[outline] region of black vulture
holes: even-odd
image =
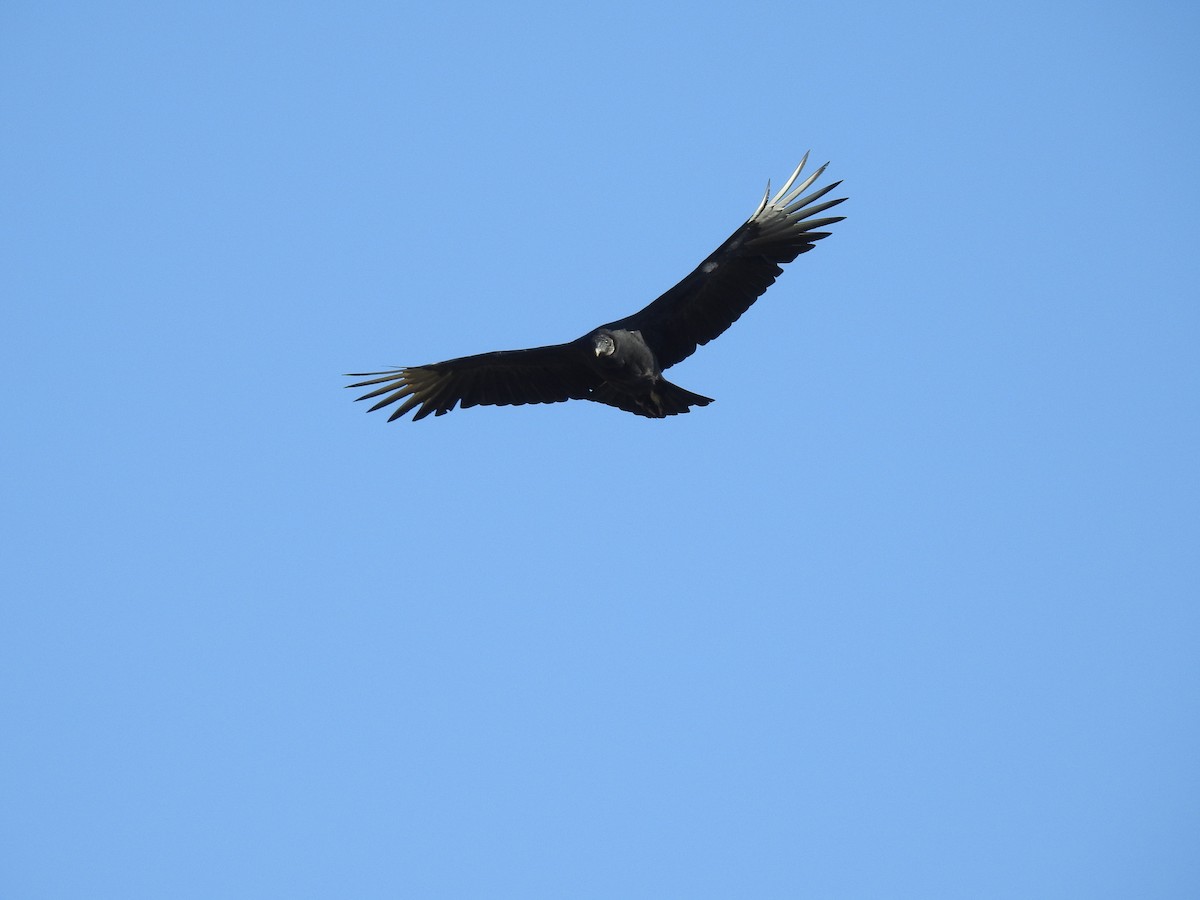
[[[690,356],[697,348],[719,336],[760,297],[782,272],[782,267],[830,234],[823,229],[845,217],[812,218],[847,199],[819,200],[841,183],[833,183],[802,196],[825,170],[827,163],[792,190],[808,158],[808,153],[780,191],[771,197],[770,184],[755,213],[689,275],[638,313],[602,326],[571,342],[537,348],[491,352],[425,365],[347,376],[366,379],[347,386],[374,388],[358,400],[379,398],[370,411],[403,401],[391,415],[389,422],[416,408],[413,419],[445,414],[458,406],[552,403],[575,399],[596,401],[649,418],[663,418],[714,402],[665,380],[661,372]]]

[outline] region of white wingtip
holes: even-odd
[[[781,199],[786,195],[803,169],[807,161],[810,151],[806,151],[801,161],[788,180],[775,196],[769,201],[773,205],[777,205]]]
[[[759,215],[765,208],[768,202],[768,199],[770,195],[770,182],[768,179],[767,187],[762,200],[750,218],[752,219]]]

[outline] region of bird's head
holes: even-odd
[[[616,351],[614,335],[606,331],[599,331],[593,338],[593,345],[594,353],[597,358],[602,358],[611,357]]]

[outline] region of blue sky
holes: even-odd
[[[7,4],[0,14],[0,187],[7,398],[0,651],[0,893],[7,897],[1195,897],[1200,889],[1200,415],[1196,8],[1190,4],[447,4],[218,4]],[[671,371],[672,380],[718,402],[670,421],[649,421],[591,403],[464,411],[414,424],[365,415],[340,373],[567,340],[641,307],[710,253],[809,149],[844,186],[846,219],[723,337]]]

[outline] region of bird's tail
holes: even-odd
[[[660,379],[655,388],[651,393],[652,401],[656,400],[661,409],[662,416],[666,416],[689,412],[691,406],[706,406],[714,401],[712,399],[689,391],[664,379]]]
[[[696,394],[660,378],[648,393],[633,394],[624,392],[607,383],[593,389],[587,397],[591,400],[613,406],[617,408],[650,418],[661,418],[688,412],[692,406],[706,406],[714,401],[710,398]]]

